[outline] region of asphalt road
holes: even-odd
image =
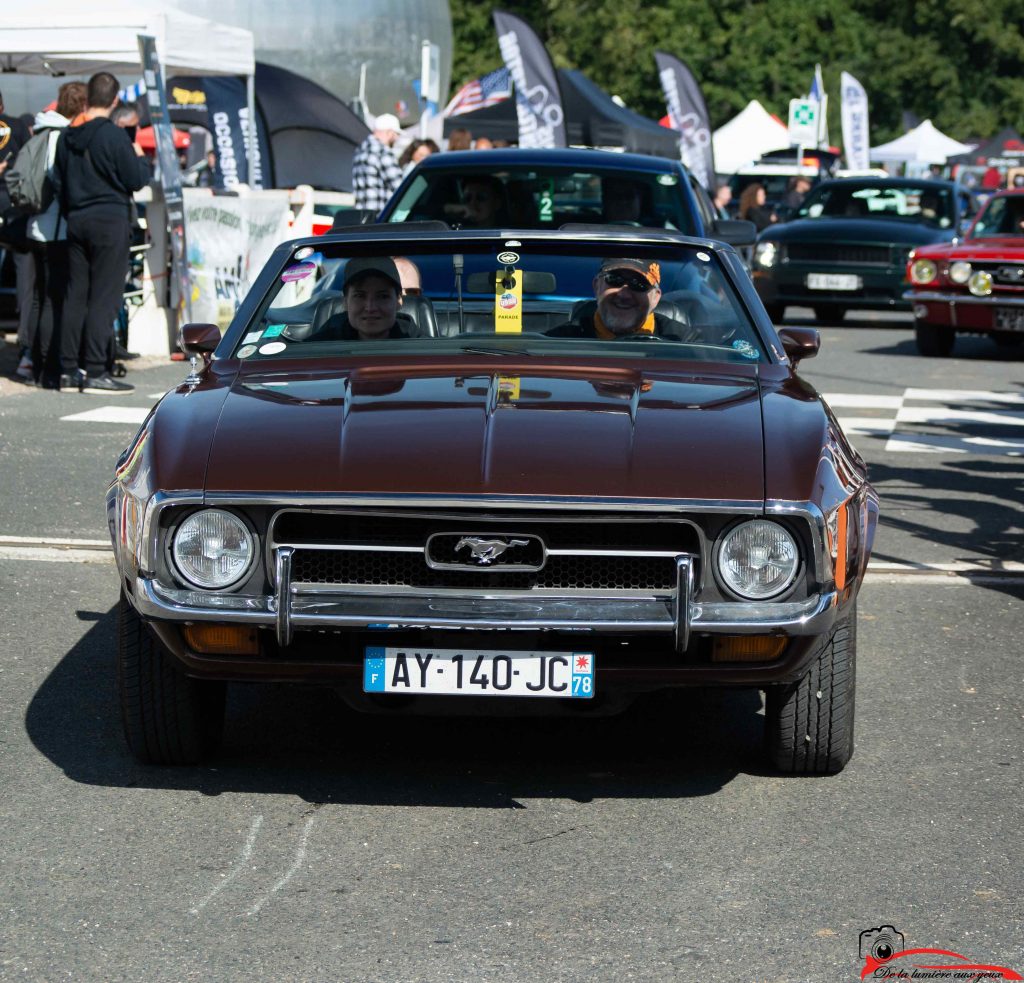
[[[835,401],[836,414],[860,428],[854,438],[883,497],[876,567],[860,597],[857,751],[846,771],[832,778],[780,778],[764,769],[760,752],[761,709],[758,694],[707,691],[645,701],[621,718],[561,721],[387,720],[354,716],[329,690],[235,686],[230,693],[225,749],[207,768],[161,769],[136,766],[121,742],[114,679],[114,576],[104,554],[76,551],[57,561],[35,559],[11,537],[103,538],[102,490],[117,452],[134,432],[134,424],[66,419],[116,401],[22,390],[0,396],[0,925],[0,980],[687,981],[749,983],[858,980],[860,932],[889,923],[904,934],[907,946],[944,948],[1024,973],[1021,836],[1024,712],[1020,658],[1024,578],[999,569],[1020,560],[1022,460],[1011,447],[1022,408],[993,401],[992,394],[1020,395],[1024,352],[967,341],[949,361],[920,359],[901,320],[869,318],[823,332],[822,353],[801,370],[822,392],[864,399]],[[115,402],[140,412],[186,371],[180,363],[131,372],[138,393]],[[892,564],[930,565],[930,571],[897,572]]]

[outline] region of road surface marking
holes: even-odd
[[[263,822],[263,815],[258,815],[253,821],[240,857],[234,866],[203,900],[190,909],[190,914],[197,915],[225,888],[238,877],[245,868],[252,856],[256,837]]]
[[[150,412],[151,407],[103,406],[88,411],[61,417],[61,421],[75,422],[98,423],[141,424]]]
[[[251,916],[256,915],[265,904],[278,892],[285,886],[304,863],[307,855],[307,844],[313,824],[314,819],[311,815],[306,822],[295,859],[287,871],[263,897],[246,913]]]

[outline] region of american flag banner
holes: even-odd
[[[455,116],[493,105],[512,96],[512,79],[508,68],[502,67],[478,79],[469,82],[458,91],[444,110],[444,117]]]

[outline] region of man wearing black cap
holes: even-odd
[[[677,338],[676,330],[681,326],[654,312],[661,297],[659,263],[639,259],[620,258],[605,260],[593,280],[596,308],[585,310],[579,318],[551,329],[547,335],[562,337],[591,338],[607,340],[639,335],[665,335]]]
[[[409,336],[398,326],[398,311],[402,289],[399,271],[390,257],[361,257],[349,260],[345,268],[343,289],[346,310],[331,316],[317,332],[310,337],[309,341],[356,340],[380,340],[384,338],[405,338]]]

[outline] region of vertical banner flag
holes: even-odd
[[[868,103],[865,89],[855,77],[844,71],[841,75],[841,109],[843,142],[847,165],[850,169],[865,170],[869,167],[869,156]]]
[[[519,143],[521,147],[567,147],[567,142],[563,111],[556,73],[544,46],[531,28],[521,19],[505,12],[494,10],[493,16],[503,59],[514,81],[519,131]]]
[[[242,182],[254,189],[263,189],[269,182],[265,180],[265,163],[268,159],[266,134],[262,119],[258,111],[256,122],[257,141],[253,156],[253,174],[249,176],[247,149],[249,139],[248,110],[246,88],[241,78],[210,76],[203,79],[210,128],[213,132],[216,157],[214,188],[233,190]]]
[[[150,118],[153,129],[160,174],[160,182],[166,205],[167,225],[171,246],[171,282],[172,286],[171,303],[187,321],[191,321],[191,285],[187,262],[183,197],[179,161],[175,150],[171,123],[168,111],[163,73],[156,50],[155,38],[151,36],[137,35],[146,89],[146,95]]]
[[[706,189],[711,190],[715,175],[712,138],[707,108],[699,85],[689,68],[677,58],[660,51],[655,51],[655,57],[672,127],[681,133],[680,151],[682,160]]]
[[[818,102],[818,118],[817,147],[826,149],[829,145],[829,140],[827,118],[827,105],[828,99],[825,91],[820,62],[815,67],[815,72],[808,98],[810,101]]]

